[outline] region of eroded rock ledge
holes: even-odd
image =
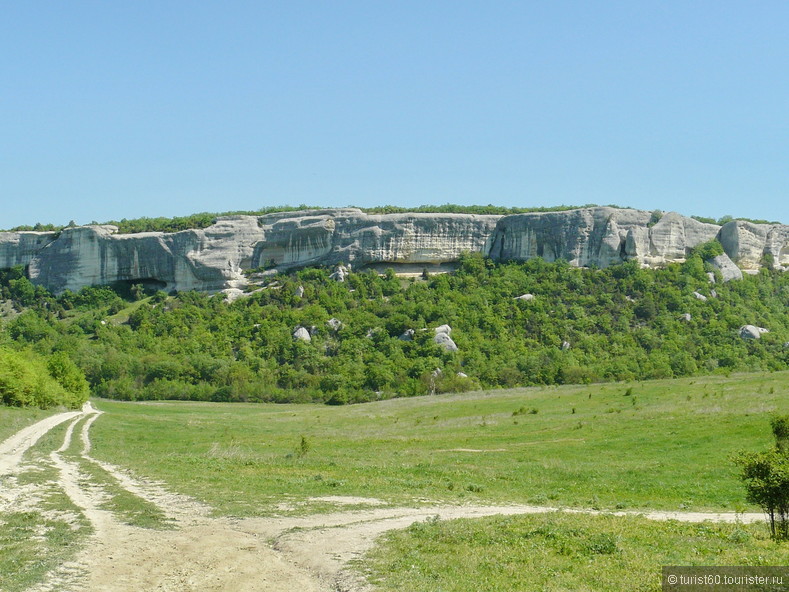
[[[147,283],[163,289],[213,291],[247,286],[245,271],[264,267],[277,270],[306,265],[334,265],[345,261],[357,267],[376,264],[409,265],[438,265],[457,261],[463,251],[480,252],[497,260],[564,259],[577,266],[607,266],[634,259],[650,267],[683,260],[691,248],[717,237],[729,257],[745,271],[758,269],[767,254],[776,266],[789,267],[789,226],[733,221],[721,227],[668,212],[653,225],[652,212],[602,207],[501,216],[420,213],[369,215],[352,208],[288,212],[259,216],[224,216],[205,229],[166,233],[118,234],[115,226],[90,226],[67,228],[60,232],[0,232],[0,267],[26,266],[31,280],[57,293],[87,286],[120,282]]]

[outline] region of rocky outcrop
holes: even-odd
[[[715,238],[721,228],[716,225],[703,223],[674,213],[667,213],[651,227],[652,212],[604,207],[559,212],[522,214],[505,217],[499,221],[490,255],[497,260],[526,260],[537,256],[549,261],[565,258],[571,265],[604,267],[634,259],[646,265],[660,265],[684,259],[691,248]]]
[[[335,318],[332,318],[326,321],[326,325],[334,332],[336,332],[343,328],[344,324],[340,320]]]
[[[36,255],[44,248],[51,243],[57,238],[58,234],[54,232],[30,232],[0,232],[0,268],[9,268],[17,266],[28,266]]]
[[[494,231],[501,216],[482,216],[462,214],[423,214],[419,213],[380,215],[368,215],[355,208],[284,213],[264,216],[258,219],[266,238],[257,245],[253,259],[253,266],[285,267],[309,264],[333,265],[352,262],[355,266],[378,263],[437,263],[455,261],[463,251],[488,253]]]
[[[435,329],[434,343],[446,351],[451,352],[458,351],[458,348],[454,341],[450,336],[452,330],[449,325],[441,325]]]
[[[459,214],[406,214],[368,215],[357,209],[312,210],[256,216],[222,216],[209,228],[170,233],[119,234],[114,226],[69,227],[60,232],[0,232],[0,267],[26,266],[30,280],[57,293],[87,286],[122,282],[141,283],[169,291],[243,289],[249,284],[245,271],[266,269],[266,274],[306,265],[325,265],[341,271],[344,280],[350,267],[379,266],[439,265],[457,262],[463,252],[479,252],[496,260],[565,259],[572,265],[605,267],[634,259],[646,267],[684,260],[691,248],[718,237],[732,263],[721,258],[719,267],[725,278],[737,276],[738,268],[755,269],[768,259],[780,269],[789,267],[789,226],[735,221],[721,227],[667,212],[658,221],[652,212],[606,207],[596,207],[556,212],[495,216]]]
[[[719,239],[727,255],[741,268],[747,270],[756,270],[760,268],[766,256],[772,259],[773,264],[785,270],[789,267],[789,226],[780,224],[757,224],[745,221],[735,220],[726,224],[721,228]]]
[[[311,342],[311,335],[309,330],[303,327],[297,327],[292,336],[296,340],[307,342]]]
[[[763,328],[752,325],[745,325],[740,328],[739,333],[740,337],[745,340],[755,340],[760,339],[762,334],[769,333],[768,329]]]
[[[84,286],[110,284],[121,282],[143,283],[169,290],[187,290],[216,291],[228,288],[242,288],[247,284],[242,270],[251,268],[254,248],[264,237],[257,224],[255,216],[224,217],[205,230],[190,230],[174,233],[147,233],[119,235],[115,226],[90,226],[64,229],[57,238],[36,253],[29,263],[29,275],[32,281],[58,293],[68,289],[74,291]]]
[[[723,282],[726,282],[734,280],[740,280],[744,277],[741,270],[725,253],[709,259],[709,262],[712,266],[720,271]],[[713,279],[712,283],[714,283],[714,274]]]

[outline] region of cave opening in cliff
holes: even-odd
[[[163,291],[167,292],[167,283],[155,278],[141,278],[137,279],[118,280],[112,284],[112,288],[124,298],[135,299],[140,296],[139,289],[135,286],[141,286],[142,290],[146,295],[150,295],[159,291]]]

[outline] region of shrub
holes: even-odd
[[[57,354],[50,360],[51,366],[42,358],[30,351],[19,352],[0,347],[0,402],[5,405],[14,406],[36,406],[43,409],[61,405],[77,409],[87,398],[88,391],[84,376],[69,359]],[[58,376],[64,383],[58,381]]]
[[[789,456],[787,449],[787,438],[789,434],[789,416],[776,416],[771,421],[772,430],[776,440],[775,448],[764,452],[740,452],[732,459],[741,469],[740,476],[745,485],[747,494],[746,499],[750,502],[759,505],[766,513],[770,521],[771,536],[776,540],[789,540]]]

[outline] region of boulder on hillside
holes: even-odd
[[[326,320],[326,325],[332,330],[336,332],[340,330],[344,325],[341,321],[335,318],[332,318],[327,321]]]
[[[414,329],[408,329],[402,333],[399,337],[398,339],[402,341],[413,341],[413,340],[415,333]]]
[[[304,295],[304,287],[300,285],[300,286],[297,287],[295,291],[295,295],[299,298],[302,298]]]
[[[743,339],[748,340],[755,340],[759,339],[763,333],[768,333],[770,330],[752,325],[745,325],[740,328],[739,332],[739,336]]]
[[[708,260],[711,265],[720,271],[724,283],[725,282],[736,280],[741,280],[743,277],[742,271],[725,253]]]
[[[515,300],[530,301],[534,299],[535,297],[532,293],[527,293],[520,296],[514,298]]]
[[[300,340],[306,342],[311,342],[311,337],[310,332],[305,328],[301,326],[296,328],[293,334],[293,339]]]
[[[443,325],[435,329],[434,343],[446,351],[459,351],[457,346],[450,336],[452,330],[449,325]]]
[[[328,277],[331,279],[340,282],[344,282],[349,274],[351,269],[343,265],[338,265],[333,273]]]
[[[692,320],[692,315],[689,313],[683,313],[680,318],[685,321],[688,322]]]
[[[694,291],[693,294],[693,296],[697,299],[701,301],[706,301],[708,300],[706,296],[703,295],[696,291]]]

